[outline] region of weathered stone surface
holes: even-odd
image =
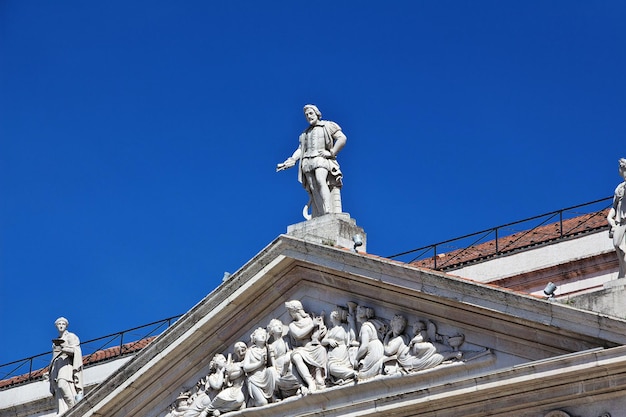
[[[355,248],[360,252],[366,252],[366,235],[363,229],[356,225],[356,221],[350,217],[349,213],[340,213],[338,214],[329,214],[313,218],[307,221],[288,226],[287,230],[287,234],[294,237],[321,244],[331,246],[354,249],[355,245],[354,238],[359,234],[362,244]]]
[[[569,305],[579,308],[594,311],[615,317],[626,318],[626,279],[622,278],[606,282],[602,290],[570,297],[563,302]]]

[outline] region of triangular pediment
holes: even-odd
[[[463,344],[457,348],[465,354],[462,361],[451,361],[423,371],[381,376],[349,384],[333,386],[303,397],[291,397],[279,403],[233,413],[233,415],[312,415],[322,407],[331,415],[366,415],[380,407],[390,407],[397,411],[397,415],[412,415],[426,399],[432,404],[446,392],[464,405],[467,390],[475,390],[480,383],[495,387],[507,387],[512,392],[521,392],[515,383],[522,376],[542,371],[551,376],[568,365],[578,369],[602,359],[626,362],[622,347],[626,341],[626,322],[444,274],[368,255],[308,242],[288,236],[280,236],[186,314],[131,361],[90,393],[66,415],[71,416],[164,416],[181,392],[193,388],[197,382],[208,374],[210,361],[216,353],[229,354],[238,340],[249,344],[251,333],[258,327],[265,328],[271,319],[279,319],[286,325],[292,320],[284,304],[289,300],[299,300],[308,313],[318,314],[345,307],[350,303],[370,307],[381,322],[387,324],[396,315],[403,315],[410,324],[417,321],[434,324],[441,337],[462,336]],[[440,399],[442,406],[450,406],[450,400]],[[579,382],[572,372],[572,384]],[[486,390],[485,398],[495,394]]]

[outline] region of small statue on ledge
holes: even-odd
[[[299,169],[298,178],[309,195],[309,201],[302,212],[307,220],[330,213],[342,213],[340,191],[342,184],[342,174],[335,156],[343,148],[347,140],[340,127],[334,122],[322,120],[322,114],[315,105],[307,104],[303,110],[309,125],[299,137],[299,146],[292,155],[282,163],[277,164],[276,171],[281,171],[293,167],[299,160]],[[307,213],[310,207],[311,213]]]
[[[43,376],[50,381],[50,392],[55,397],[57,404],[57,416],[63,415],[68,410],[76,404],[83,397],[83,381],[82,370],[83,362],[79,339],[75,334],[68,331],[67,328],[69,323],[66,318],[60,317],[55,321],[55,325],[58,331],[58,337],[52,340],[53,344],[52,359],[49,368],[49,372]]]
[[[618,255],[619,265],[618,279],[626,277],[626,242],[625,238],[626,226],[626,203],[624,200],[624,196],[626,189],[626,158],[619,159],[619,174],[625,180],[617,186],[614,193],[613,204],[606,219],[610,226],[609,237],[613,239],[613,244]]]

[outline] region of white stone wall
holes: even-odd
[[[582,237],[532,249],[507,256],[500,257],[464,267],[450,272],[450,273],[485,283],[500,279],[562,264],[581,259],[615,251],[606,231],[602,231],[597,233],[586,235]],[[607,277],[607,281],[616,277],[616,272],[613,277]]]

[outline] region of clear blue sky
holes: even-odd
[[[70,319],[70,329],[86,340],[185,312],[219,284],[225,271],[233,272],[294,223],[301,221],[301,209],[307,198],[293,170],[275,173],[275,165],[291,154],[306,123],[301,111],[304,103],[318,104],[325,118],[339,123],[349,139],[339,158],[344,174],[343,207],[367,232],[369,253],[388,255],[543,213],[609,196],[618,182],[617,159],[626,155],[626,2],[620,1],[253,1],[37,1],[3,0],[0,5],[0,329],[6,339],[0,348],[0,364],[47,351],[56,332],[52,322],[61,315]]]

